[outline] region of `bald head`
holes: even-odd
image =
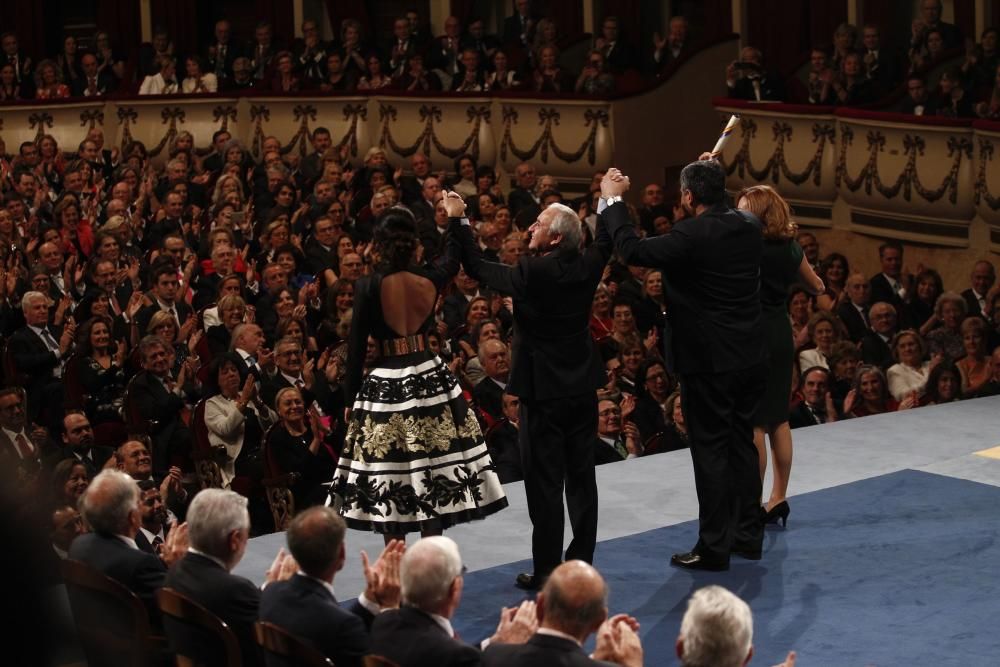
[[[539,617],[541,626],[569,634],[583,641],[603,623],[607,616],[607,587],[601,575],[590,565],[580,560],[572,560],[562,564],[553,571],[539,596]]]

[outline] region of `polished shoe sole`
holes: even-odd
[[[673,566],[689,570],[716,571],[727,571],[729,568],[729,564],[725,564],[711,563],[700,559],[696,560],[689,560],[672,557],[670,563]]]

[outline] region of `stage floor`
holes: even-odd
[[[875,545],[892,554],[899,544],[885,542],[916,519],[925,522],[902,537],[917,553],[942,554],[943,564],[924,563],[920,576],[929,577],[959,563],[953,547],[966,527],[970,539],[989,542],[1000,535],[1000,504],[979,496],[997,491],[940,477],[1000,487],[1000,448],[1000,404],[1000,398],[987,398],[796,430],[788,530],[769,530],[762,562],[752,564],[737,560],[729,573],[695,575],[668,567],[669,554],[692,547],[696,536],[697,507],[690,456],[683,450],[599,467],[600,517],[596,563],[612,585],[611,611],[635,613],[644,622],[642,634],[649,665],[674,664],[669,655],[688,594],[696,587],[715,581],[736,591],[754,608],[757,630],[757,664],[774,664],[789,649],[798,649],[805,664],[904,664],[878,651],[878,642],[858,644],[839,629],[855,605],[869,627],[891,637],[901,622],[886,590],[874,607],[872,596],[905,561],[838,559],[836,553]],[[521,483],[506,485],[510,508],[486,520],[450,530],[468,567],[467,596],[454,622],[465,638],[488,634],[497,610],[524,597],[512,584],[513,576],[530,556],[530,527]],[[381,536],[348,531],[348,562],[335,581],[341,599],[354,597],[363,589],[359,549],[374,557],[381,549]],[[981,664],[987,642],[997,642],[991,632],[975,633],[971,624],[947,652],[927,661],[906,651],[910,663],[958,664],[964,646],[966,664]],[[237,572],[258,582],[285,537],[279,533],[253,539]],[[845,575],[872,565],[851,587],[835,590],[839,604],[823,604],[825,595],[835,595],[826,585],[842,566]],[[970,570],[955,578],[954,592],[985,583],[988,570]],[[938,608],[933,603],[926,616],[972,614],[977,607]],[[975,505],[975,522],[955,521],[969,512],[969,502]],[[787,615],[805,600],[812,600],[793,617]],[[894,581],[899,586],[920,586],[918,581]],[[955,599],[937,591],[936,601]],[[941,511],[930,511],[939,496]],[[844,534],[855,542],[844,546]],[[916,637],[938,636],[926,631]],[[946,533],[938,529],[953,523]]]

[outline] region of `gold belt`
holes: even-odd
[[[421,352],[427,349],[426,337],[422,334],[416,334],[403,337],[383,340],[381,345],[383,356],[400,356],[417,352]]]

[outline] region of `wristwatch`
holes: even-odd
[[[615,203],[623,201],[623,197],[619,195],[620,196],[616,196],[608,197],[605,201],[607,206],[610,206]]]

